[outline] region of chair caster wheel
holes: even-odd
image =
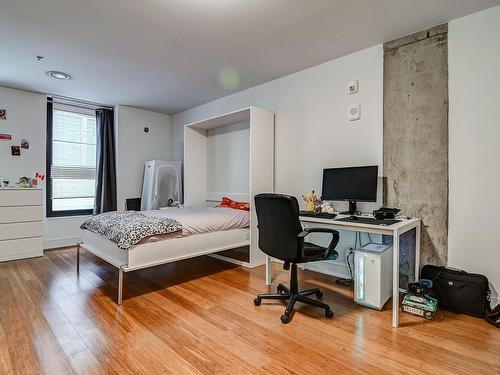
[[[325,311],[325,316],[328,318],[333,318],[334,314],[334,312],[330,309],[326,310]]]
[[[290,322],[290,318],[289,315],[285,314],[283,314],[280,319],[282,320],[280,321],[284,324],[286,324]]]
[[[258,297],[254,299],[254,305],[256,306],[260,306],[261,304],[261,299]]]
[[[277,287],[277,292],[280,293],[284,293],[286,292],[283,288],[281,284],[280,283]]]
[[[318,298],[322,298],[323,297],[323,293],[321,291],[317,291],[319,292],[316,292],[316,297]]]

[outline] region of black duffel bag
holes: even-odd
[[[465,314],[480,318],[485,318],[490,311],[490,292],[488,280],[484,275],[468,273],[465,271],[430,265],[425,265],[421,271],[421,278],[433,280],[433,284],[430,295],[438,299],[439,306],[446,310],[461,314]]]

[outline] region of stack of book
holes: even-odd
[[[401,305],[402,311],[417,315],[429,320],[434,320],[437,309],[438,303],[436,299],[422,295],[418,295],[408,292],[407,292],[404,297]]]

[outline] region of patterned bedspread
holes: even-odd
[[[95,215],[88,219],[81,225],[81,229],[86,229],[103,236],[116,244],[120,248],[125,250],[141,241],[143,239],[155,235],[172,233],[182,230],[182,226],[176,219],[148,216],[141,213],[133,211],[126,211],[124,212],[118,211],[116,212],[111,212]]]

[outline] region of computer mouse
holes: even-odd
[[[356,216],[352,215],[351,217],[350,215],[350,220],[358,220],[360,219]]]

